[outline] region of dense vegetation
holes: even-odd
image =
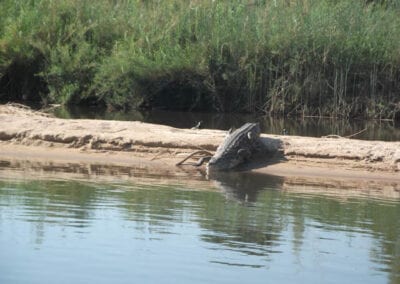
[[[84,104],[97,104],[114,108],[161,107],[169,109],[262,112],[277,115],[315,115],[319,116],[393,118],[400,117],[400,6],[397,1],[333,0],[244,0],[225,1],[219,0],[119,0],[1,0],[0,7],[0,100],[29,100],[43,103]]]

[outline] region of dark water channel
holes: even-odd
[[[109,111],[92,108],[60,108],[55,111],[55,116],[66,118],[84,118],[97,119],[120,120],[134,120],[158,124],[167,125],[180,128],[191,128],[201,121],[201,127],[206,128],[227,130],[233,127],[239,127],[246,122],[259,121],[263,133],[274,134],[283,134],[305,136],[319,137],[331,134],[345,136],[362,132],[353,138],[369,140],[400,141],[400,122],[391,121],[341,120],[330,118],[280,118],[262,117],[253,115],[239,114],[223,114],[207,113],[177,112],[157,110],[149,111],[133,111],[127,112]]]
[[[187,181],[170,180],[166,177],[152,178],[150,182],[136,181],[93,182],[76,180],[26,179],[0,178],[0,283],[263,283],[400,283],[400,199],[357,194],[349,194],[348,190],[337,188],[340,194],[330,195],[304,192],[301,186],[285,191],[283,178],[237,173],[214,182],[207,191]],[[327,189],[316,188],[322,192]]]

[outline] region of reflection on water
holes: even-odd
[[[219,176],[213,181],[216,191],[197,190],[190,185],[169,183],[153,180],[151,184],[137,183],[131,180],[124,183],[89,183],[80,181],[24,180],[3,179],[0,183],[0,283],[130,283],[134,282],[161,283],[263,283],[267,282],[282,283],[400,283],[400,200],[351,197],[345,199],[293,190],[284,190],[285,182],[283,178],[237,173]]]
[[[275,119],[268,117],[258,117],[254,115],[238,114],[219,114],[163,111],[157,110],[150,111],[110,112],[103,110],[88,108],[77,107],[73,108],[60,108],[55,111],[56,116],[64,118],[83,118],[117,120],[135,120],[158,124],[162,124],[182,128],[190,128],[196,125],[200,120],[202,128],[219,129],[227,130],[233,127],[239,127],[245,123],[251,121],[259,121],[263,133],[276,134],[282,134],[284,130],[288,135],[308,136],[319,137],[332,134],[343,136],[348,136],[360,132],[356,137],[357,139],[374,140],[400,141],[400,122],[387,121],[341,120],[325,118],[307,118],[301,119],[297,118]]]

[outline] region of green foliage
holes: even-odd
[[[395,1],[308,0],[298,1],[250,1],[246,0],[224,1],[159,1],[127,0],[121,1],[53,0],[2,0],[0,15],[0,97],[9,90],[10,72],[10,66],[16,62],[37,62],[38,68],[28,68],[31,77],[38,77],[47,84],[47,93],[41,96],[45,102],[55,101],[66,104],[103,103],[109,106],[124,109],[141,106],[165,106],[169,108],[251,112],[260,111],[273,114],[290,115],[298,114],[307,115],[393,117],[400,112],[399,94],[400,90],[400,10]]]

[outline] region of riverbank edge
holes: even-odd
[[[199,149],[214,151],[226,135],[226,131],[203,129],[181,129],[165,126],[132,121],[111,121],[78,119],[74,120],[60,119],[24,108],[7,105],[0,105],[0,159],[56,161],[62,163],[111,164],[134,167],[145,167],[168,172],[175,176],[196,174],[200,171],[204,171],[204,167],[199,169],[189,165],[176,168],[175,164],[189,153]],[[261,174],[309,178],[316,177],[322,179],[327,178],[377,180],[400,183],[400,142],[366,141],[336,137],[332,138],[325,137],[321,138],[270,135],[262,134],[261,139],[271,154],[258,163],[250,165],[247,170]]]

